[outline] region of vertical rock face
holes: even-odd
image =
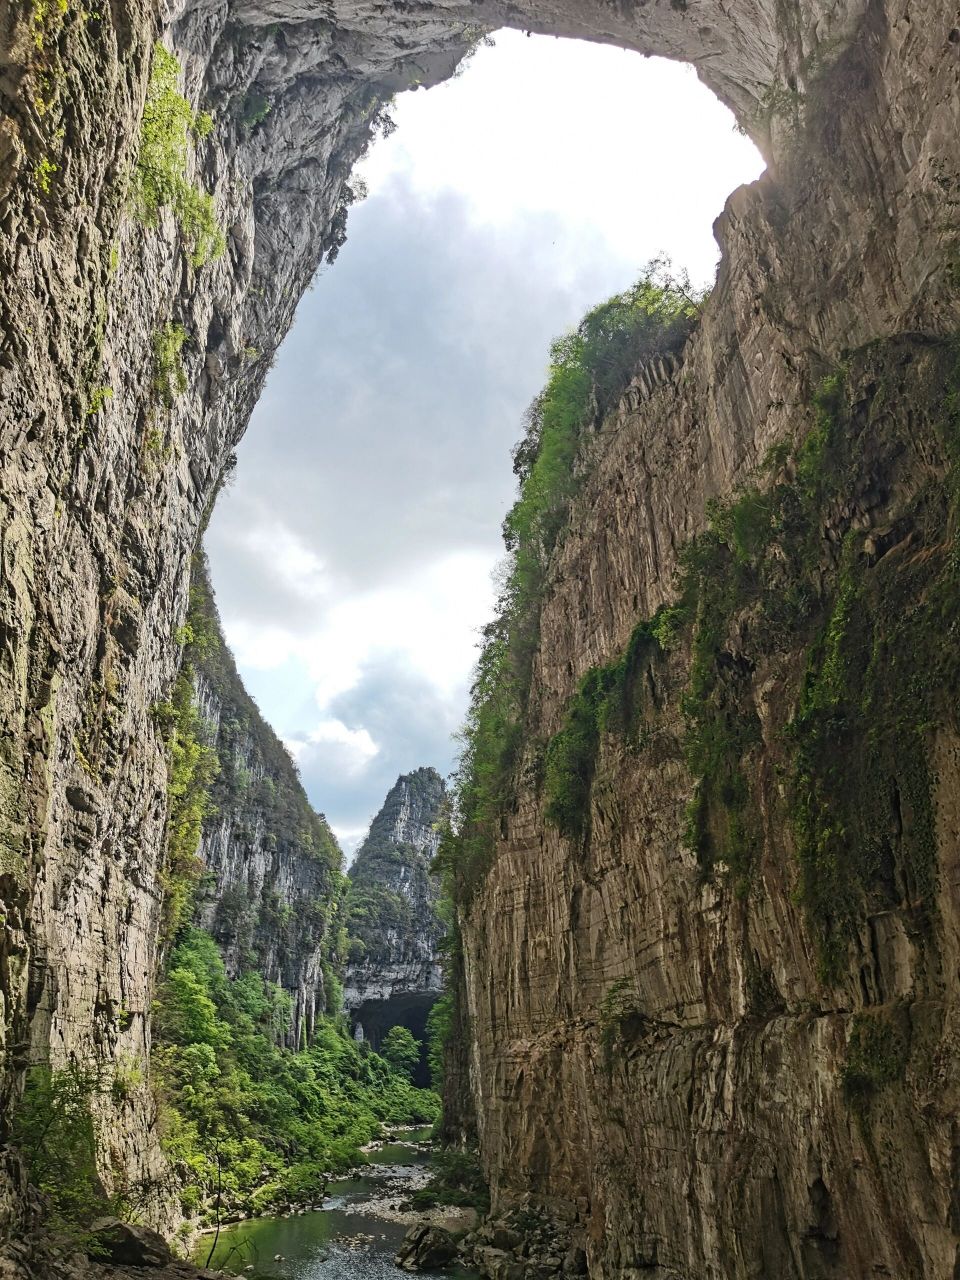
[[[294,1001],[289,1043],[297,1048],[312,1031],[316,1016],[325,1012],[330,993],[324,984],[331,953],[331,922],[337,922],[341,895],[340,849],[324,818],[311,808],[288,753],[245,690],[222,635],[205,569],[198,565],[193,574],[193,608],[203,610],[207,641],[195,664],[196,700],[221,766],[211,792],[211,811],[205,819],[199,853],[204,870],[197,896],[197,921],[217,939],[231,978],[250,968],[288,991]]]
[[[196,534],[303,287],[342,235],[345,181],[382,102],[400,87],[443,79],[479,30],[505,23],[691,60],[762,146],[772,167],[762,181],[732,196],[719,228],[726,256],[706,315],[678,370],[637,386],[597,439],[597,457],[545,603],[528,732],[531,746],[554,733],[582,674],[620,652],[635,623],[671,598],[679,550],[706,525],[705,502],[746,482],[769,449],[808,432],[813,387],[846,360],[864,466],[851,466],[849,500],[822,514],[824,544],[870,529],[878,564],[898,545],[902,564],[930,564],[954,534],[950,521],[918,518],[915,495],[948,488],[946,446],[932,443],[945,361],[933,348],[959,326],[956,211],[960,190],[960,27],[955,12],[904,0],[778,6],[769,0],[679,0],[635,5],[555,0],[468,4],[240,1],[161,8],[146,2],[96,10],[10,3],[0,15],[0,822],[2,1048],[0,1114],[8,1114],[28,1061],[147,1059],[166,801],[165,747],[149,710],[170,690]],[[931,716],[922,756],[935,788],[935,888],[912,879],[901,845],[918,827],[908,788],[884,789],[883,884],[827,983],[816,964],[816,936],[796,902],[794,833],[782,815],[776,739],[796,706],[808,633],[798,626],[756,653],[756,618],[731,616],[728,669],[744,676],[733,702],[753,704],[765,746],[747,770],[754,808],[767,822],[748,894],[718,875],[704,882],[680,835],[694,784],[679,753],[681,657],[649,677],[663,695],[659,758],[603,746],[588,848],[573,847],[545,825],[535,785],[523,785],[489,876],[463,922],[473,1102],[494,1189],[581,1202],[596,1276],[945,1276],[955,1268],[957,916],[957,737],[944,715]],[[130,196],[153,41],[160,34],[183,62],[185,95],[216,120],[190,160],[190,176],[212,194],[227,243],[222,258],[198,268],[166,209],[153,227],[132,218]],[[142,1182],[157,1175],[148,1089],[118,1110],[103,1098],[105,1174]],[[186,334],[174,395],[159,390],[155,338],[173,324]],[[0,1215],[12,1222],[20,1204],[15,1169],[2,1188]],[[824,552],[822,602],[836,589],[838,565]],[[846,1106],[860,1080],[872,1125]],[[922,591],[904,589],[903,617],[925,604]],[[236,740],[237,760],[253,773],[254,751]],[[864,1015],[885,1017],[871,1040]]]
[[[366,1006],[394,1001],[401,997],[418,996],[430,1002],[442,991],[441,942],[447,930],[437,911],[439,887],[429,868],[436,853],[445,791],[443,780],[433,768],[422,768],[400,777],[387,796],[349,870],[349,927],[353,939],[344,988],[344,1004],[363,1025]]]
[[[522,769],[485,883],[462,910],[471,1103],[496,1200],[503,1205],[532,1189],[580,1215],[593,1276],[948,1277],[960,1263],[956,1209],[958,1013],[956,859],[960,748],[954,693],[958,668],[956,328],[960,319],[948,211],[960,190],[960,149],[953,134],[960,66],[955,13],[918,26],[912,5],[874,5],[835,68],[777,111],[794,118],[794,156],[731,199],[718,227],[725,253],[716,290],[676,369],[638,378],[584,453],[583,488],[554,561],[542,610]],[[620,661],[633,634],[640,638],[622,668],[629,732],[597,731],[580,830],[563,833],[545,817],[543,758],[588,672]],[[678,599],[678,572],[693,572],[699,591],[663,647],[633,629]]]

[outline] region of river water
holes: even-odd
[[[430,1153],[421,1147],[430,1130],[408,1132],[369,1155],[370,1163],[353,1177],[330,1182],[321,1209],[285,1217],[252,1219],[222,1228],[212,1260],[206,1264],[213,1236],[203,1236],[194,1254],[194,1261],[254,1280],[397,1280],[404,1274],[393,1265],[393,1258],[410,1222],[389,1221],[370,1212],[375,1202],[399,1203],[421,1182]],[[443,1276],[450,1280],[466,1280],[479,1274],[473,1270],[453,1267],[440,1272],[419,1272],[419,1276]]]

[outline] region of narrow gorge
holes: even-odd
[[[311,1202],[382,1126],[438,1120],[434,1103],[374,1050],[390,1025],[423,1026],[446,973],[443,1139],[477,1147],[493,1214],[471,1257],[487,1275],[712,1280],[940,1280],[960,1276],[960,746],[956,697],[960,676],[960,10],[932,0],[743,0],[420,0],[192,0],[182,3],[11,0],[0,13],[0,1022],[0,1274],[15,1280],[136,1274],[48,1247],[51,1185],[30,1185],[30,1142],[47,1134],[32,1080],[84,1082],[61,1108],[81,1118],[95,1199],[125,1195],[139,1221],[186,1242],[211,1187],[240,1214]],[[429,768],[399,778],[348,877],[328,823],[311,809],[287,753],[244,690],[221,634],[202,562],[201,535],[301,293],[344,242],[353,171],[396,92],[441,83],[486,32],[505,27],[602,42],[691,63],[764,154],[765,175],[731,195],[715,227],[723,258],[709,297],[649,279],[589,315],[553,370],[577,369],[576,413],[549,382],[515,458],[521,498],[506,522],[510,572],[483,647],[453,795]],[[530,1252],[542,1221],[563,1224],[564,1254]]]
[[[432,872],[445,816],[445,785],[438,772],[426,766],[397,779],[350,866],[349,924],[352,942],[344,979],[344,1006],[349,1013],[355,1036],[379,1048],[383,1034],[393,1026],[404,1026],[425,1046],[429,1013],[444,991],[443,950],[448,928],[441,915],[440,886]],[[430,1083],[426,1060],[418,1075],[423,1084]]]

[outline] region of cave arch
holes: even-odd
[[[198,166],[227,229],[227,253],[203,274],[193,269],[170,221],[146,229],[128,217],[120,181],[135,157],[151,46],[163,23],[158,5],[102,14],[89,32],[70,18],[57,30],[59,74],[39,120],[37,46],[28,12],[11,7],[4,17],[4,171],[0,179],[0,289],[5,329],[0,371],[0,492],[4,515],[3,660],[0,700],[4,932],[0,978],[5,1024],[4,1110],[34,1053],[93,1054],[99,1062],[146,1051],[157,929],[165,779],[164,751],[151,710],[173,683],[186,600],[189,556],[231,449],[241,435],[273,352],[321,255],[332,248],[351,166],[369,133],[370,111],[394,90],[444,79],[479,29],[510,26],[609,42],[690,62],[754,137],[771,164],[770,180],[734,196],[721,223],[727,257],[708,318],[685,371],[699,393],[689,422],[690,470],[713,492],[727,492],[784,429],[780,410],[800,398],[829,355],[902,329],[942,336],[960,320],[941,268],[955,231],[942,220],[943,194],[959,182],[956,41],[944,14],[911,23],[906,0],[776,7],[765,0],[618,1],[531,0],[523,5],[383,4],[336,0],[319,13],[277,0],[240,0],[228,9],[182,11],[163,33],[184,64],[188,96],[215,109],[222,124],[199,151]],[[150,336],[169,322],[194,334],[184,354],[184,387],[164,418],[164,466],[150,465],[144,437],[155,408]],[[797,99],[846,56],[845,109],[808,137],[795,126]],[[115,1121],[132,1176],[155,1177],[148,1098],[137,1097]],[[261,130],[245,125],[243,104],[253,87],[271,93],[274,107]],[[929,1274],[947,1274],[950,1230],[939,1203]],[[942,1188],[919,1171],[917,1202],[934,1205]],[[15,1220],[19,1196],[11,1181],[1,1201],[4,1219]],[[569,632],[581,656],[597,649],[574,626]],[[879,1236],[889,1229],[880,1211],[870,1217]],[[951,1152],[937,1149],[933,1164],[949,1168]]]

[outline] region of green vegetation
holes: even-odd
[[[246,129],[251,130],[264,121],[272,109],[272,105],[269,99],[261,94],[250,91],[245,98],[241,114],[241,123]]]
[[[682,553],[675,605],[638,625],[621,656],[583,675],[552,741],[526,744],[527,779],[542,782],[545,817],[579,848],[590,840],[591,798],[605,748],[641,752],[671,733],[659,711],[682,697],[684,755],[695,784],[684,837],[706,879],[722,873],[739,895],[751,893],[765,836],[764,813],[778,806],[796,853],[796,894],[805,912],[825,983],[836,980],[865,915],[895,903],[912,911],[918,927],[925,928],[935,888],[935,836],[928,757],[931,728],[957,720],[948,692],[960,685],[960,362],[950,343],[924,350],[920,361],[901,360],[895,345],[866,348],[821,381],[813,397],[810,428],[800,443],[781,445],[733,498],[709,505],[708,526]],[[536,638],[536,617],[517,603],[529,600],[515,547],[497,620],[488,628],[475,682],[458,785],[458,832],[441,849],[440,864],[451,892],[465,903],[488,865],[519,767],[530,648]],[[897,387],[897,402],[910,402],[948,462],[935,480],[926,454],[915,470],[926,481],[898,493],[892,527],[873,532],[859,511],[875,502],[880,451],[892,476],[916,447],[916,427],[890,418],[885,377],[902,378],[910,365],[909,385]],[[511,516],[508,523],[542,554],[561,535],[566,476],[554,505],[535,495],[535,520]],[[758,669],[780,672],[764,731],[756,692]],[[539,450],[523,461],[522,474],[531,475]]]
[[[186,390],[187,382],[181,359],[181,352],[188,335],[182,325],[169,323],[153,334],[153,385],[165,406],[170,408],[177,394],[181,394]]]
[[[106,404],[113,396],[113,388],[103,385],[98,385],[93,388],[90,394],[86,411],[88,416],[92,416],[102,411]]]
[[[614,982],[605,994],[600,1004],[599,1017],[602,1044],[608,1068],[612,1061],[612,1050],[615,1043],[642,1028],[645,1021],[634,980],[625,976]]]
[[[190,260],[196,267],[222,255],[225,247],[224,234],[216,218],[213,197],[188,179],[188,165],[193,146],[211,131],[213,123],[208,113],[196,113],[179,91],[181,68],[176,58],[158,42],[154,47],[134,178],[134,196],[136,213],[147,226],[155,226],[164,207],[171,209],[190,252]]]
[[[381,1044],[380,1055],[396,1073],[407,1079],[411,1079],[420,1059],[420,1044],[409,1029],[403,1026],[395,1025],[389,1029]]]
[[[590,311],[575,330],[553,343],[548,383],[527,412],[525,435],[513,454],[521,492],[503,527],[508,553],[495,620],[485,628],[464,732],[456,786],[457,834],[438,863],[461,897],[468,897],[488,866],[501,816],[511,803],[534,652],[538,641],[540,605],[549,563],[580,484],[588,436],[614,406],[638,366],[653,357],[680,350],[693,326],[702,301],[684,280],[673,280],[662,261],[652,263],[634,286]],[[555,816],[567,831],[582,832],[584,824],[577,817],[590,778],[583,775],[593,737],[591,701],[600,701],[600,689],[583,690],[583,713],[565,743],[555,747],[549,764]]]
[[[183,647],[183,665],[170,702],[156,705],[152,714],[170,743],[170,796],[163,927],[167,958],[154,1011],[154,1074],[160,1096],[164,1146],[182,1181],[183,1211],[208,1219],[215,1211],[215,1189],[221,1187],[221,1209],[260,1212],[271,1206],[317,1198],[329,1173],[343,1170],[360,1159],[359,1149],[387,1123],[431,1123],[439,1114],[439,1099],[409,1083],[409,1046],[397,1035],[389,1043],[394,1065],[352,1041],[341,1018],[342,990],[334,967],[347,953],[347,937],[340,915],[344,887],[338,847],[324,819],[313,812],[300,787],[292,761],[243,688],[220,630],[203,559],[195,558],[188,618],[173,638]],[[213,809],[233,815],[251,808],[260,814],[273,842],[292,845],[317,862],[317,897],[294,909],[269,887],[255,903],[241,889],[227,890],[216,904],[212,928],[241,957],[243,973],[231,981],[212,934],[189,925],[195,898],[206,892],[197,851],[204,817]],[[289,994],[262,979],[258,937],[269,936],[282,955],[320,946],[328,1016],[319,1019],[306,1046],[290,1049],[292,1006]],[[221,706],[215,747],[192,699],[197,679],[215,688]],[[258,771],[248,767],[253,746]]]
[[[44,194],[49,194],[53,175],[58,171],[58,166],[47,156],[42,156],[34,166],[33,175],[38,188]]]
[[[31,21],[34,46],[42,53],[48,41],[56,35],[62,20],[68,11],[68,0],[33,0],[31,10]]]
[[[845,370],[824,379],[815,396],[813,426],[786,468],[790,450],[776,452],[754,486],[710,508],[710,528],[686,549],[670,630],[682,629],[691,658],[683,701],[686,760],[696,784],[685,836],[706,877],[723,864],[738,892],[748,892],[761,843],[760,804],[747,779],[759,776],[760,721],[752,699],[756,664],[785,649],[806,646],[807,658],[793,715],[766,749],[780,752],[798,864],[798,892],[818,946],[823,980],[836,979],[865,910],[891,901],[898,869],[919,922],[930,908],[934,886],[935,844],[927,755],[928,730],[954,715],[944,694],[960,682],[960,587],[955,537],[945,536],[957,521],[958,373],[931,375],[931,385],[950,386],[945,401],[927,407],[954,467],[944,486],[927,485],[900,515],[897,540],[928,548],[923,554],[880,558],[861,531],[848,526],[836,552],[825,551],[824,519],[864,486],[862,452],[851,418]],[[572,839],[587,830],[590,788],[602,731],[615,723],[601,712],[609,696],[610,666],[587,673],[570,705],[564,727],[547,749],[547,815]],[[907,444],[885,423],[893,455]],[[875,411],[883,414],[883,394],[873,383]],[[750,619],[747,641],[736,638],[743,618]]]
[[[640,694],[641,683],[652,663],[670,649],[685,615],[682,607],[663,608],[650,620],[637,624],[621,656],[608,665],[592,668],[584,675],[569,705],[563,726],[548,744],[545,755],[544,788],[546,818],[571,840],[582,843],[589,835],[590,799],[602,733],[615,732],[636,748],[641,742],[642,698]]]
[[[29,1072],[23,1096],[12,1118],[10,1141],[12,1146],[23,1154],[31,1183],[45,1196],[54,1222],[60,1229],[74,1230],[107,1211],[109,1204],[98,1176],[96,1140],[91,1108],[100,1084],[96,1075],[73,1065],[57,1072],[46,1066],[37,1066]]]
[[[386,804],[376,817],[348,873],[347,927],[352,936],[352,959],[359,960],[362,956],[379,957],[392,949],[391,935],[414,944],[413,931],[427,923],[417,915],[422,908],[430,918],[428,926],[440,931],[434,918],[436,890],[429,873],[429,858],[411,844],[394,842],[395,813],[390,810],[391,796]],[[432,768],[420,768],[405,776],[411,802],[428,823],[440,819],[445,803],[443,780]]]
[[[362,1159],[359,1148],[380,1134],[383,1124],[432,1123],[439,1113],[439,1099],[430,1091],[414,1089],[405,1073],[353,1041],[341,1021],[321,1019],[308,1047],[296,1053],[279,1046],[290,1024],[290,998],[252,971],[230,981],[214,939],[200,929],[185,929],[172,955],[158,997],[155,1021],[158,1039],[153,1062],[160,1092],[163,1145],[183,1182],[183,1210],[209,1220],[218,1183],[222,1186],[222,1208],[258,1212],[275,1205],[313,1200],[321,1194],[328,1174],[343,1171]]]
[[[864,1113],[874,1095],[886,1085],[902,1080],[909,1054],[907,1041],[893,1020],[883,1011],[859,1014],[854,1018],[847,1047],[847,1060],[842,1075],[843,1090],[848,1101],[858,1112]]]
[[[490,1207],[489,1191],[476,1152],[455,1148],[448,1148],[434,1153],[431,1159],[431,1176],[427,1185],[412,1195],[411,1201],[415,1209],[424,1210],[440,1205],[450,1205],[476,1208],[480,1214],[488,1214]]]
[[[453,1029],[454,1015],[454,997],[452,991],[448,989],[443,993],[430,1010],[426,1023],[427,1057],[432,1087],[438,1094],[442,1094],[445,1070],[445,1056]]]
[[[194,702],[194,663],[204,650],[205,637],[190,626],[190,643],[186,646],[183,662],[169,702],[156,705],[153,709],[154,721],[166,732],[168,748],[168,805],[165,859],[160,875],[163,898],[161,940],[168,944],[191,915],[195,890],[203,870],[198,854],[203,822],[212,808],[211,787],[221,767],[217,753],[207,739],[209,735]]]

